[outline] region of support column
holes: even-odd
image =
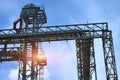
[[[118,80],[117,71],[115,59],[115,55],[114,51],[112,35],[111,31],[103,31],[103,38],[102,36],[103,46],[104,58],[106,73],[106,80]]]
[[[38,44],[36,43],[32,43],[32,55],[31,68],[31,80],[37,80],[37,74],[38,76],[37,72],[38,74],[37,67],[37,61],[38,49]]]
[[[19,65],[19,71],[18,80],[27,80],[28,76],[27,78],[27,64],[28,66],[27,59],[27,55],[28,57],[27,52],[27,43],[23,43],[25,44],[21,44],[21,53]]]
[[[22,73],[23,77],[22,80],[27,80],[26,77],[26,69],[27,65],[26,67],[27,63],[27,44],[25,44],[24,47],[24,52],[23,57],[24,55],[23,62],[23,75]]]
[[[92,80],[93,77],[95,80],[97,80],[96,67],[95,60],[94,47],[93,42],[94,44],[93,38],[90,38],[85,35],[81,35],[84,37],[81,38],[76,40],[77,54],[77,62],[78,76],[78,80]]]

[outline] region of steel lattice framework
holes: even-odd
[[[94,79],[97,80],[97,75],[95,58],[94,45],[94,39],[97,38],[101,38],[102,40],[103,46],[104,58],[106,73],[106,80],[118,80],[117,71],[116,66],[114,49],[113,44],[112,34],[111,30],[108,29],[108,25],[107,22],[103,22],[99,23],[95,23],[79,24],[64,25],[52,26],[45,26],[37,25],[37,27],[30,27],[20,28],[20,32],[14,29],[6,29],[0,30],[0,45],[5,47],[1,48],[0,49],[0,60],[1,62],[6,61],[18,61],[22,62],[19,66],[19,73],[23,78],[18,80],[27,80],[31,75],[31,80],[37,80],[36,77],[35,73],[39,74],[39,69],[43,68],[40,65],[37,69],[38,65],[34,65],[35,64],[33,56],[25,56],[25,54],[29,54],[36,55],[31,53],[36,53],[38,48],[38,45],[34,43],[41,42],[59,41],[68,40],[74,40],[76,41],[77,59],[77,66],[78,76],[78,80],[92,80],[94,76]],[[7,47],[7,45],[11,45],[9,44],[20,44],[20,47]],[[33,65],[29,66],[30,64],[25,61],[32,61],[32,63]],[[33,24],[30,20],[28,20],[30,25]],[[32,71],[32,73],[30,74],[25,74],[30,71]],[[26,66],[28,65],[30,69],[27,69],[26,71]],[[38,79],[41,80],[43,79]]]
[[[65,25],[55,26],[51,26],[37,27],[38,32],[32,32],[32,28],[28,28],[29,32],[20,33],[16,33],[16,31],[12,29],[10,29],[0,30],[0,43],[1,45],[8,44],[14,44],[25,43],[42,42],[58,41],[65,40],[76,40],[77,50],[77,55],[78,73],[78,79],[81,80],[87,80],[84,78],[85,74],[84,75],[83,73],[87,72],[83,70],[86,68],[82,65],[85,64],[90,66],[86,66],[87,68],[89,67],[89,74],[86,74],[87,76],[89,75],[89,80],[91,79],[91,76],[94,71],[96,75],[96,68],[95,70],[96,65],[95,62],[94,49],[93,42],[94,38],[102,38],[103,45],[104,57],[106,72],[106,74],[107,80],[118,80],[117,76],[117,72],[115,60],[115,55],[113,45],[112,34],[111,30],[108,30],[108,24],[105,22],[101,23],[95,23],[81,24]],[[0,56],[0,61],[6,61],[11,60],[9,61],[18,60],[20,59],[15,57],[17,57],[21,54],[17,53],[18,48],[14,47],[15,48],[10,48],[10,51],[1,51],[4,49],[1,49]],[[86,53],[87,56],[83,55],[83,53]],[[87,62],[85,62],[86,60],[83,60],[87,58],[87,60],[88,58]],[[24,28],[21,30],[25,30]],[[86,45],[87,43],[87,47]],[[86,58],[84,58],[85,56]],[[82,58],[84,59],[81,59]]]

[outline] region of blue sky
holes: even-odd
[[[119,27],[120,25],[120,8],[119,10],[120,5],[120,1],[118,0],[0,0],[0,29],[8,28],[12,28],[12,25],[15,19],[16,20],[18,18],[21,11],[21,8],[25,5],[29,3],[33,3],[37,5],[44,5],[46,10],[47,15],[47,19],[48,23],[45,25],[50,25],[69,24],[81,23],[94,22],[108,22],[109,24],[109,29],[112,30],[113,34],[114,45],[115,51],[117,68],[118,72],[118,75],[120,75],[120,58],[119,60],[120,54],[119,55],[120,49],[120,44],[119,46],[120,36],[119,38],[120,31],[119,33],[120,29]],[[44,80],[77,80],[76,65],[76,55],[75,42],[73,41],[63,41],[61,42],[51,42],[50,44],[46,42],[47,43],[43,43],[43,45],[46,55],[48,59],[48,65],[45,70],[46,75],[46,79]],[[18,63],[16,62],[6,62],[1,64],[0,65],[0,80],[17,80],[17,75]],[[95,47],[97,66],[98,77],[99,79],[97,80],[105,80],[105,76],[103,58],[103,52],[100,50],[102,49],[101,41],[99,40],[95,40]]]

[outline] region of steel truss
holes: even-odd
[[[77,62],[78,66],[77,64],[78,72],[78,80],[90,80],[94,79],[97,80],[96,65],[95,60],[94,45],[94,39],[89,36],[88,38],[86,35],[90,35],[90,33],[86,34],[82,33],[84,34],[80,35],[84,37],[76,40],[77,54]]]
[[[104,23],[95,23],[81,24],[65,25],[55,26],[51,26],[35,27],[34,29],[38,31],[34,31],[33,33],[33,28],[23,28],[21,29],[22,33],[15,33],[17,32],[13,29],[10,29],[0,30],[0,44],[10,44],[19,43],[23,43],[28,42],[26,43],[39,42],[55,41],[66,40],[73,40],[79,38],[78,34],[80,34],[82,32],[95,32],[91,34],[91,37],[96,38],[100,38],[103,36],[101,35],[103,30],[108,30],[108,26],[106,22],[102,22]],[[80,37],[82,38],[81,35]]]
[[[95,38],[102,38],[103,44],[104,59],[105,63],[106,73],[106,80],[118,80],[116,65],[115,60],[115,55],[113,46],[113,42],[111,32],[108,28],[108,24],[105,22],[101,23],[97,23],[79,24],[68,25],[52,26],[34,27],[35,30],[37,30],[37,31],[33,31],[33,28],[27,28],[28,31],[24,31],[27,29],[23,28],[21,29],[22,33],[17,33],[14,29],[10,29],[0,30],[0,45],[11,44],[17,44],[28,43],[45,42],[55,41],[68,40],[76,40],[77,52],[77,59],[78,75],[78,79],[81,80],[91,80],[93,74],[95,75],[95,79],[97,80],[96,71],[96,67],[94,49],[93,42]],[[3,53],[4,52],[0,52],[0,58],[1,62],[4,61],[6,61],[2,58],[4,55],[8,55],[6,51]],[[10,52],[9,54],[11,54]]]
[[[115,59],[115,55],[114,50],[113,43],[112,39],[113,41],[112,36],[112,32],[110,31],[103,31],[103,38],[102,36],[103,45],[104,57],[106,72],[106,76],[107,80],[118,80],[118,79],[117,76],[118,78],[117,73]]]
[[[21,52],[22,54],[21,61],[20,59],[19,66],[19,71],[18,80],[44,80],[44,76],[43,78],[44,74],[44,71],[43,73],[44,69],[44,66],[42,66],[38,65],[38,63],[36,59],[36,56],[38,52],[38,45],[33,43],[32,44],[28,43],[24,44],[22,44],[21,47],[21,49],[24,49],[20,51],[23,51]]]

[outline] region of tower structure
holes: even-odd
[[[20,19],[19,17],[14,23],[13,29],[8,29],[0,30],[0,44],[2,48],[0,48],[0,60],[1,62],[6,61],[18,61],[20,62],[19,67],[19,75],[18,80],[42,80],[40,72],[43,71],[43,67],[47,64],[43,49],[38,43],[45,42],[55,41],[70,40],[76,40],[77,62],[78,80],[93,80],[93,79],[97,80],[97,74],[96,67],[95,54],[97,54],[94,50],[94,39],[99,38],[103,39],[102,40],[103,49],[106,74],[106,80],[118,80],[116,65],[115,58],[112,35],[112,31],[108,29],[108,24],[107,22],[97,23],[77,24],[64,25],[52,26],[42,26],[43,24],[47,22],[46,19],[46,15],[44,9],[45,8],[35,6],[34,4],[29,4],[25,6],[24,6],[20,15]],[[17,44],[17,48],[16,46],[12,47],[7,46],[11,44]],[[44,55],[41,58],[40,55]],[[19,27],[18,25],[19,22]]]
[[[44,79],[41,74],[40,72],[44,70],[42,70],[43,68],[46,64],[46,60],[39,60],[39,58],[42,58],[38,56],[41,55],[45,54],[43,53],[43,49],[39,46],[38,47],[39,43],[35,42],[29,43],[30,42],[26,42],[27,39],[23,39],[25,40],[25,42],[21,43],[21,48],[23,52],[22,52],[24,57],[20,57],[22,58],[22,61],[20,61],[19,68],[19,76],[18,80],[29,80],[27,79],[34,80],[44,80]],[[37,27],[39,26],[41,27],[45,22],[46,24],[46,15],[43,7],[38,7],[33,4],[28,4],[24,6],[20,15],[19,21],[20,19],[20,25],[19,29],[16,28],[16,24],[14,25],[14,29],[15,29],[17,33],[23,33],[21,34],[28,33],[33,33],[33,32],[37,33],[38,31],[37,32]],[[32,30],[32,31],[28,29],[31,28]],[[45,58],[43,55],[42,57],[44,57],[43,59],[45,59]],[[22,30],[20,29],[25,28]],[[29,60],[30,58],[30,62]]]

